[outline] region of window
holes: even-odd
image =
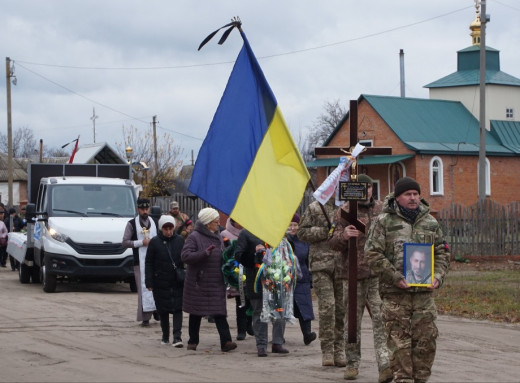
[[[389,188],[388,193],[393,192],[394,190],[395,184],[397,180],[407,175],[406,174],[405,168],[402,162],[398,162],[398,163],[389,164],[388,171],[388,186]]]
[[[486,196],[490,196],[491,195],[490,178],[490,163],[489,161],[486,157],[485,160],[485,192]],[[480,176],[479,168],[479,164],[477,161],[477,183],[478,181]],[[477,191],[478,189],[478,183],[477,184]]]
[[[434,156],[430,162],[430,195],[444,195],[443,184],[443,165],[442,161],[440,157]]]
[[[378,180],[374,180],[373,184],[372,193],[374,200],[379,200],[381,199],[380,192],[380,181]]]
[[[366,147],[373,147],[373,140],[371,139],[360,139],[359,141],[359,145],[360,144]]]
[[[515,118],[514,117],[514,109],[512,108],[506,108],[506,118],[511,119]]]

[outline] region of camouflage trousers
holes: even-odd
[[[340,278],[340,273],[336,268],[332,271],[327,270],[313,271],[312,275],[313,281],[313,288],[318,298],[319,314],[319,336],[322,353],[337,356],[344,356],[345,348],[345,337],[344,339],[346,313],[343,298],[345,279]]]
[[[413,293],[403,291],[403,293],[387,294],[382,295],[382,317],[387,336],[387,345],[390,352],[390,363],[394,376],[394,381],[410,383],[417,382],[426,382],[431,374],[431,368],[434,361],[436,350],[436,339],[438,335],[438,330],[435,323],[436,317],[436,306],[431,292]]]
[[[389,352],[386,344],[387,340],[382,323],[381,314],[381,301],[379,293],[379,281],[377,277],[374,277],[357,281],[357,332],[356,343],[348,343],[348,338],[346,338],[346,347],[347,367],[359,368],[361,356],[361,327],[365,306],[368,306],[369,312],[371,316],[373,333],[375,354],[379,372],[383,371],[389,367]],[[348,280],[344,291],[344,301],[348,311]]]

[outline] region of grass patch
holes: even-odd
[[[443,287],[435,292],[435,300],[439,313],[465,317],[475,319],[485,319],[499,322],[520,323],[520,270],[505,270],[503,271],[487,271],[457,272],[449,273]]]

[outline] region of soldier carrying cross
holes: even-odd
[[[346,369],[344,373],[344,378],[349,380],[357,378],[361,354],[360,349],[360,329],[364,308],[366,305],[372,318],[374,334],[374,344],[379,373],[379,382],[388,382],[392,380],[392,373],[389,367],[388,351],[381,321],[380,311],[379,284],[377,276],[370,270],[364,258],[363,248],[366,239],[365,234],[374,218],[381,212],[382,202],[372,199],[372,190],[373,180],[368,176],[363,174],[358,176],[355,156],[349,162],[351,169],[346,169],[349,175],[349,182],[345,186],[349,199],[333,216],[333,228],[328,240],[328,244],[332,250],[341,251],[341,278],[348,278],[348,285],[344,282],[343,303],[343,310],[348,309],[348,336],[346,344]],[[354,146],[358,142],[357,131],[357,101],[351,101],[350,108],[350,129],[351,155],[355,150]],[[368,148],[364,154],[388,154],[392,149],[374,148]],[[332,152],[338,148],[320,148],[320,154],[338,154]],[[344,154],[346,150],[338,149]],[[322,319],[320,315],[320,331]],[[355,191],[349,194],[349,189]],[[360,185],[365,185],[360,189]]]

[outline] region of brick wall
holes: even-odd
[[[478,156],[437,155],[443,162],[443,173],[444,195],[430,195],[430,162],[434,155],[417,155],[413,158],[403,161],[407,176],[415,178],[421,186],[421,194],[429,203],[433,211],[439,211],[453,203],[469,206],[475,203],[478,199],[478,183],[477,178]],[[497,203],[504,204],[520,200],[520,157],[488,157],[490,164],[491,194],[490,198]],[[386,124],[367,102],[363,101],[358,105],[358,140],[373,140],[373,146],[380,147],[392,147],[392,155],[403,154],[413,154]],[[390,164],[359,166],[359,173],[365,173],[374,179],[380,181],[380,198],[383,199],[393,188],[392,169],[395,165]],[[348,147],[350,135],[348,119],[341,128],[331,140],[328,146]],[[318,186],[327,177],[326,168],[318,168],[317,175]],[[318,158],[327,158],[322,156]]]

